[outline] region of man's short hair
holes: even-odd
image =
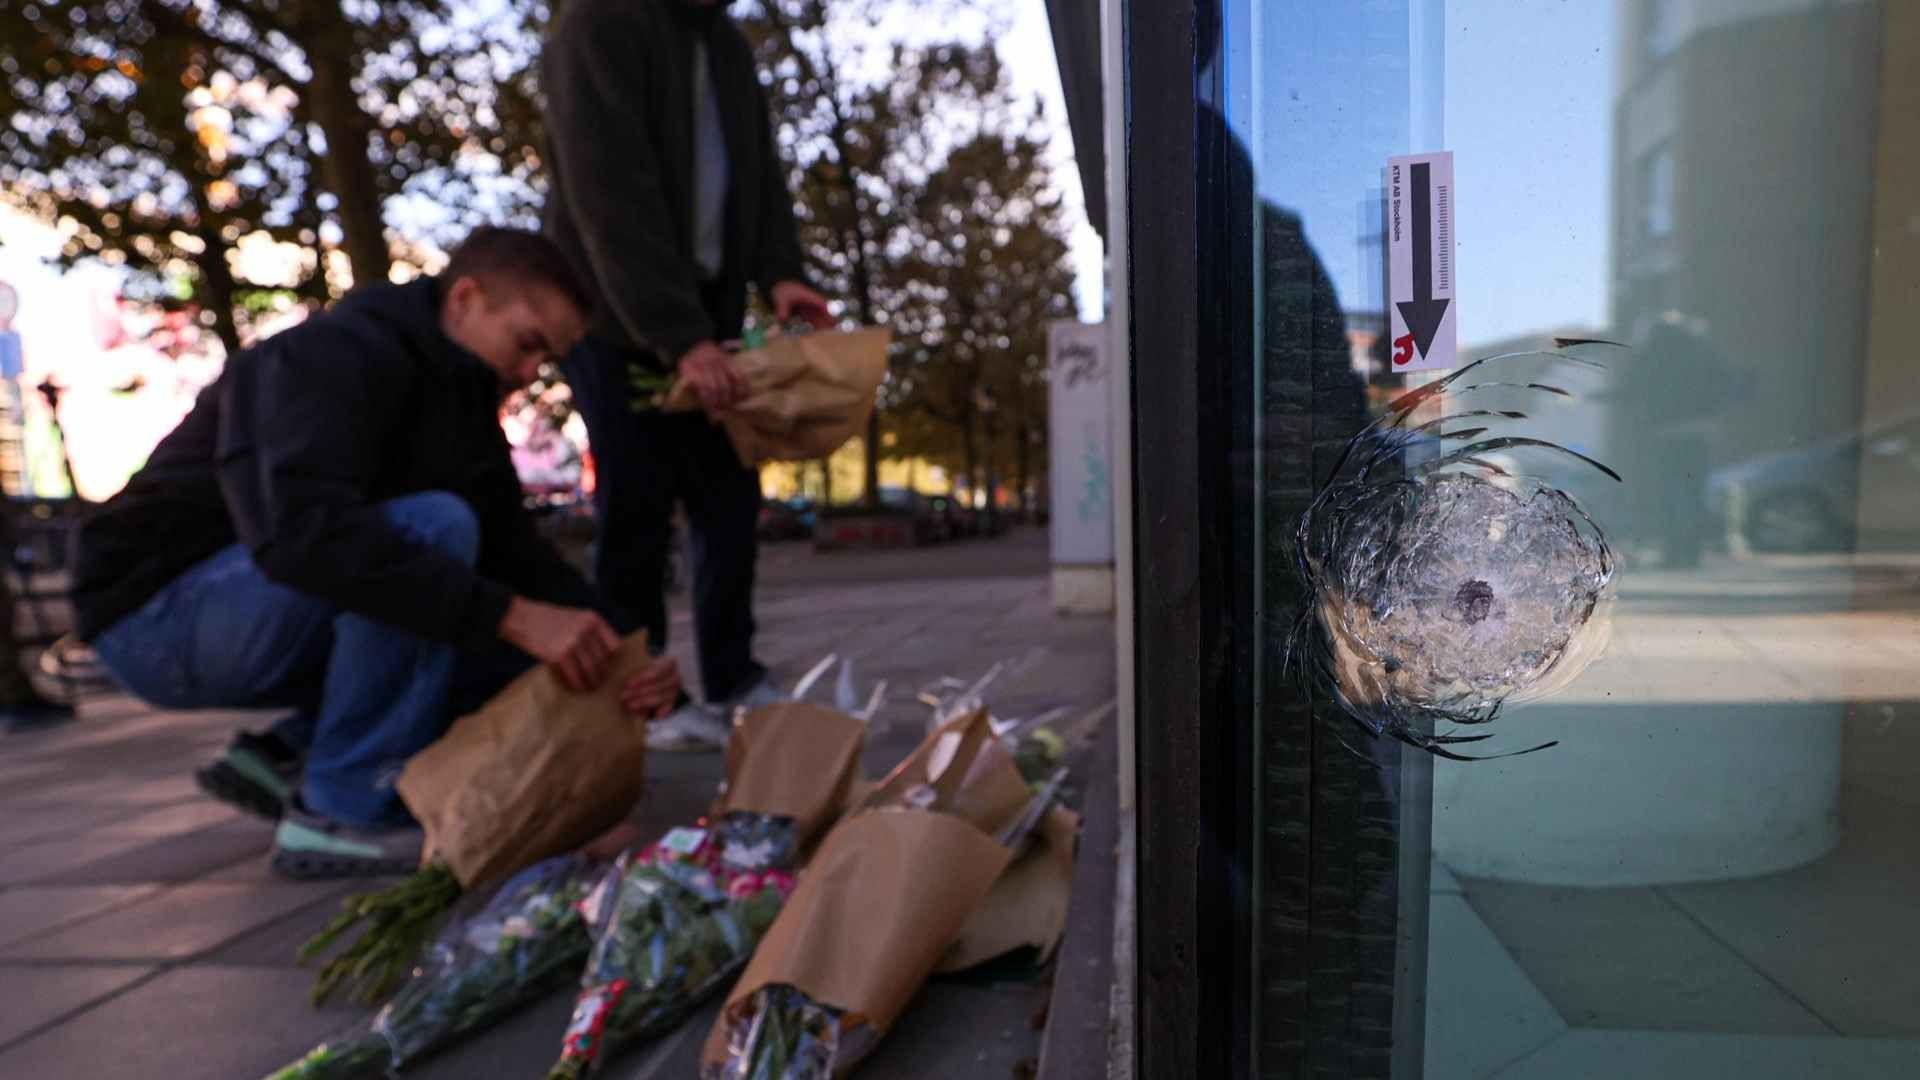
[[[447,265],[439,276],[448,284],[462,277],[473,277],[488,285],[496,281],[508,285],[535,282],[552,287],[574,302],[584,312],[590,312],[594,306],[592,297],[575,274],[560,249],[542,234],[522,229],[493,226],[482,226],[473,230],[453,252]]]

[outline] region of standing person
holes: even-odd
[[[281,820],[273,851],[274,868],[296,877],[408,871],[418,864],[422,839],[391,784],[406,760],[536,660],[576,691],[600,684],[620,643],[587,585],[534,529],[498,416],[503,398],[569,349],[582,333],[588,299],[557,250],[537,233],[483,227],[466,240],[439,277],[359,289],[331,310],[237,355],[124,489],[82,526],[74,593],[78,635],[92,644],[102,664],[136,695],[167,708],[285,707],[297,710],[267,735],[244,735],[200,778],[213,794]],[[671,660],[662,659],[621,688],[624,707],[648,718],[668,711],[680,688]]]
[[[0,567],[0,734],[52,725],[72,718],[74,711],[70,705],[49,700],[39,693],[26,674],[25,663],[15,631],[14,597],[6,567]],[[0,513],[0,545],[12,546],[15,542],[10,513]]]
[[[71,706],[47,700],[35,689],[25,673],[15,630],[14,598],[5,566],[0,564],[0,630],[0,733],[31,728],[70,719],[73,713]],[[25,369],[21,337],[11,326],[18,307],[18,293],[9,285],[0,281],[0,392],[6,396],[0,407],[6,414],[0,421],[13,426],[14,445],[11,449],[23,472],[17,479],[24,485],[24,448],[19,439],[23,435],[24,413],[19,381]],[[16,542],[11,525],[11,512],[0,512],[0,547],[10,551]],[[2,493],[9,496],[31,494],[21,489]]]
[[[757,286],[782,322],[799,318],[822,328],[833,321],[823,298],[804,283],[793,210],[749,46],[718,0],[569,0],[552,30],[542,63],[553,180],[546,210],[546,229],[596,296],[597,307],[585,339],[562,365],[588,427],[597,469],[595,506],[602,533],[595,562],[598,585],[664,642],[668,623],[663,588],[675,500],[683,504],[690,528],[695,629],[706,708],[684,707],[649,730],[655,749],[719,748],[731,708],[772,698],[765,669],[752,656],[752,601],[760,491],[757,472],[740,464],[722,428],[710,419],[739,400],[747,387],[720,344],[741,333],[749,284]],[[664,366],[693,383],[707,416],[637,410],[632,377]]]

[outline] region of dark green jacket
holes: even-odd
[[[717,12],[705,19],[678,0],[568,0],[551,31],[542,61],[551,178],[544,227],[597,296],[590,333],[621,346],[654,348],[670,363],[699,341],[738,336],[749,282],[767,291],[777,281],[803,277],[793,209],[749,44],[731,20]],[[693,48],[697,35],[704,35],[722,116],[729,178],[724,263],[711,307],[703,303],[692,248],[694,152]]]

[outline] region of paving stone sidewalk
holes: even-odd
[[[313,974],[294,965],[294,950],[362,883],[295,883],[275,879],[264,860],[272,829],[200,796],[190,771],[219,750],[236,727],[259,724],[260,714],[156,712],[123,695],[88,699],[77,721],[53,730],[0,736],[0,1076],[253,1080],[364,1015],[348,1007],[316,1011],[305,1002]],[[1064,706],[1079,799],[1092,835],[1111,835],[1112,784],[1091,782],[1096,758],[1110,770],[1114,668],[1110,622],[1059,618],[1049,609],[1044,533],[1022,530],[1008,537],[873,559],[864,575],[848,572],[855,555],[819,556],[785,545],[769,550],[759,601],[760,655],[788,682],[829,651],[853,659],[862,688],[883,677],[893,688],[867,755],[870,773],[894,765],[923,734],[928,710],[912,700],[914,689],[940,674],[971,675],[1012,656],[1038,659],[994,698],[997,712],[1022,716]],[[1086,1018],[1071,1033],[1044,1033],[1054,980],[1008,972],[940,980],[930,985],[859,1075],[866,1077],[1011,1077],[1031,1072],[1048,1037],[1048,1058],[1080,1058],[1073,1039],[1085,1039],[1089,1055],[1104,1051],[1104,1037]],[[573,995],[564,992],[410,1074],[424,1078],[539,1077],[552,1061]],[[637,819],[652,832],[698,817],[721,773],[719,755],[655,755]],[[1074,897],[1075,974],[1059,992],[1088,999],[1065,1011],[1079,1018],[1102,1016],[1108,988],[1099,958],[1111,937],[1110,874],[1097,874]],[[618,1059],[607,1076],[691,1077],[711,1007],[670,1036]],[[690,623],[677,611],[674,650],[691,671]],[[1082,845],[1082,870],[1097,870],[1113,853]]]

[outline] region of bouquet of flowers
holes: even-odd
[[[412,975],[374,1019],[273,1074],[270,1080],[341,1080],[396,1071],[470,1033],[500,1020],[578,975],[611,920],[586,914],[604,911],[632,868],[654,860],[632,853],[609,871],[604,853],[627,826],[618,826],[578,854],[551,857],[514,874],[471,914],[450,921],[413,969],[419,943],[405,944],[394,927],[430,925],[460,900],[459,881],[445,864],[435,864],[385,892],[357,898],[306,949],[313,951],[358,922],[368,923],[359,943],[329,966],[322,979],[357,976],[364,987],[390,964],[413,968]],[[796,703],[775,704],[740,718],[728,746],[726,793],[715,808],[721,842],[706,854],[729,852],[732,863],[749,870],[724,879],[739,902],[758,885],[790,890],[792,881],[778,867],[792,865],[788,845],[816,834],[837,817],[849,796],[869,718],[884,698],[881,683],[861,712],[851,716]],[[793,697],[804,695],[836,661],[829,655],[794,687]],[[661,859],[701,853],[669,833],[670,846],[649,848]],[[838,700],[852,701],[851,669],[843,665]],[[769,808],[757,823],[734,808],[744,804]],[[723,928],[726,920],[709,920],[707,928]],[[698,970],[688,971],[693,982],[704,982]]]
[[[995,739],[1012,755],[1016,766],[1035,791],[1060,766],[1067,749],[1064,739],[1051,725],[1067,715],[1068,709],[1060,706],[1029,718],[1002,717],[990,711],[988,723]],[[1045,654],[1036,650],[1015,658],[998,662],[972,683],[946,675],[923,686],[917,693],[917,699],[931,708],[927,730],[931,733],[957,717],[986,706],[986,690],[998,681],[1011,680],[1039,663]],[[991,747],[976,761],[976,770],[987,766]]]
[[[619,1045],[659,1033],[737,974],[792,889],[794,848],[791,819],[735,812],[708,829],[673,829],[658,843],[621,857],[616,875],[582,907],[594,934],[582,990],[550,1080],[578,1080]]]
[[[846,331],[823,331],[767,337],[759,344],[736,354],[733,363],[749,383],[746,396],[718,417],[743,465],[752,467],[769,460],[809,460],[829,455],[862,429],[874,407],[877,389],[886,374],[891,332],[882,326]],[[695,410],[701,406],[690,384],[661,374],[630,371],[636,410],[660,408],[670,412]]]
[[[361,927],[359,936],[320,970],[313,996],[317,1004],[345,983],[356,1000],[376,1004],[410,971],[420,950],[464,892],[504,878],[552,856],[575,850],[625,817],[640,795],[645,755],[644,723],[626,714],[619,700],[621,687],[653,661],[642,632],[625,640],[602,687],[589,693],[570,692],[544,664],[522,675],[478,711],[458,720],[445,735],[409,760],[395,786],[427,834],[427,857],[422,869],[389,889],[348,898],[340,915],[300,949],[302,961],[318,956],[350,930]]]
[[[450,923],[434,941],[417,970],[373,1020],[348,1035],[325,1042],[298,1061],[272,1074],[267,1080],[340,1080],[387,1075],[472,1031],[491,1024],[571,979],[593,944],[578,907],[596,880],[606,877],[605,865],[574,854],[540,862],[508,880],[478,911]]]
[[[789,985],[777,984],[762,988],[743,1002],[728,1034],[728,1057],[722,1065],[703,1067],[702,1080],[781,1080],[834,1076],[839,1061],[851,1062],[866,1055],[878,1037],[872,1026],[858,1020],[848,1021],[844,1010],[818,1004],[805,993]]]
[[[740,715],[729,743],[727,786],[709,826],[674,829],[654,845],[620,856],[615,873],[581,905],[594,942],[574,1014],[549,1080],[578,1080],[623,1045],[657,1034],[728,983],[741,970],[794,888],[794,873],[809,841],[837,817],[852,788],[866,731],[862,718],[804,704],[787,702]]]
[[[1066,772],[1058,769],[1038,791],[1030,791],[1009,758],[977,771],[978,754],[993,739],[984,708],[943,725],[830,833],[734,990],[702,1057],[702,1080],[821,1080],[845,1072],[870,1051],[912,997],[1055,803]]]
[[[1059,802],[1045,815],[1027,848],[1004,873],[944,955],[937,970],[942,973],[959,972],[1018,950],[1029,950],[1033,971],[1044,965],[1064,935],[1073,879],[1080,819],[1066,804],[1071,794],[1062,789]],[[976,756],[963,787],[1003,771],[1009,760],[1034,793],[1040,791],[1063,765],[1069,750],[1068,739],[1052,726],[1067,717],[1069,708],[1058,707],[1018,719],[989,712],[988,723],[993,737]],[[949,675],[935,679],[917,691],[918,700],[930,707],[929,732],[968,712],[987,707],[987,690],[997,683],[1013,681],[1042,663],[1045,651],[1038,649],[993,664],[983,675],[971,681]],[[1091,714],[1072,725],[1084,732],[1099,716]]]

